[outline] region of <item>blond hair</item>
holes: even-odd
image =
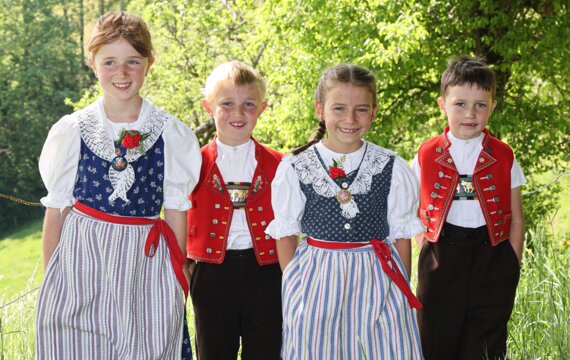
[[[252,67],[239,61],[232,61],[221,64],[214,69],[207,78],[205,86],[202,91],[205,96],[207,101],[211,103],[213,102],[218,92],[222,86],[239,86],[248,85],[256,87],[259,95],[259,100],[264,100],[266,89],[266,85],[262,76]]]

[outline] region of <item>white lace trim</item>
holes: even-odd
[[[97,100],[85,108],[75,113],[78,119],[81,137],[89,149],[96,155],[101,158],[110,162],[116,157],[114,140],[109,135],[105,128],[103,119],[100,118]],[[128,203],[129,201],[126,194],[133,184],[135,179],[135,174],[130,162],[136,161],[143,154],[136,149],[128,149],[125,157],[129,163],[126,169],[121,172],[116,171],[112,166],[109,166],[109,178],[114,191],[108,199],[111,203],[117,198],[121,198],[124,202]],[[144,149],[150,149],[155,143],[161,135],[165,124],[168,120],[169,114],[151,104],[152,108],[140,132],[150,134],[143,142]]]
[[[315,146],[312,146],[298,155],[293,156],[292,160],[295,170],[300,182],[306,185],[312,185],[314,191],[319,195],[327,198],[336,197],[338,192],[342,189],[330,176],[319,160]],[[353,195],[360,194],[365,194],[369,192],[371,187],[373,176],[381,173],[388,162],[396,153],[380,147],[369,142],[365,142],[366,149],[361,164],[357,170],[358,172],[355,178],[347,190]],[[353,197],[347,204],[339,204],[342,212],[342,216],[349,219],[355,217],[359,212],[358,206]]]

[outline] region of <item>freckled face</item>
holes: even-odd
[[[443,113],[447,115],[450,132],[456,137],[460,139],[467,140],[478,137],[487,125],[490,116],[497,103],[493,100],[490,92],[480,89],[474,84],[466,84],[459,86],[452,86],[448,88],[444,98],[439,97],[437,101]]]
[[[121,37],[113,42],[102,46],[94,56],[91,65],[94,72],[98,79],[103,91],[105,100],[115,100],[124,101],[134,98],[138,99],[140,90],[143,86],[146,74],[152,63],[149,59],[144,57],[124,38]]]
[[[368,131],[376,114],[377,108],[373,106],[373,96],[368,89],[347,83],[335,83],[327,90],[324,104],[315,101],[315,109],[319,119],[324,119],[328,136],[323,142],[330,150],[340,153],[349,153],[358,150],[363,144],[362,138]]]
[[[227,145],[234,146],[241,145],[249,140],[258,118],[265,109],[267,104],[260,99],[258,88],[253,85],[231,86],[222,85],[218,90],[212,103],[203,99],[203,104],[209,114],[214,120],[216,126],[218,139],[223,143]]]

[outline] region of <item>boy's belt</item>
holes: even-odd
[[[189,291],[189,285],[183,272],[183,267],[186,261],[184,254],[180,250],[174,232],[164,220],[159,218],[155,219],[140,217],[132,217],[116,216],[97,210],[78,201],[74,204],[74,208],[87,215],[96,219],[111,223],[127,225],[153,225],[147,237],[145,245],[145,255],[148,257],[153,257],[159,244],[161,234],[166,241],[175,275],[183,290],[186,299]]]
[[[419,300],[414,295],[408,285],[402,273],[392,259],[390,247],[382,241],[377,239],[373,239],[369,242],[361,242],[355,243],[347,242],[343,243],[322,241],[316,240],[310,237],[307,237],[307,244],[315,247],[329,249],[347,249],[363,247],[363,246],[372,245],[373,249],[381,264],[383,270],[390,278],[406,297],[411,307],[419,310],[423,307]]]

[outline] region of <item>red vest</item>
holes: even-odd
[[[221,174],[215,162],[217,157],[217,148],[215,139],[201,149],[202,163],[199,182],[189,197],[193,207],[188,211],[187,257],[195,260],[219,264],[223,262],[227,245],[227,241],[233,214],[233,205]],[[257,163],[246,201],[245,212],[256,257],[259,265],[278,263],[275,240],[263,232],[267,226],[274,218],[271,202],[271,184],[283,154],[263,146],[253,139],[255,146],[255,155]]]
[[[493,246],[509,238],[511,219],[511,170],[514,159],[512,149],[506,144],[489,134],[485,128],[481,152],[478,158],[472,177],[472,183],[482,210],[491,242]],[[432,242],[437,242],[450,207],[459,181],[459,175],[449,151],[450,143],[446,135],[450,127],[446,127],[444,133],[423,143],[418,152],[418,160],[421,170],[420,182],[421,186],[419,216],[426,228],[425,237]]]

